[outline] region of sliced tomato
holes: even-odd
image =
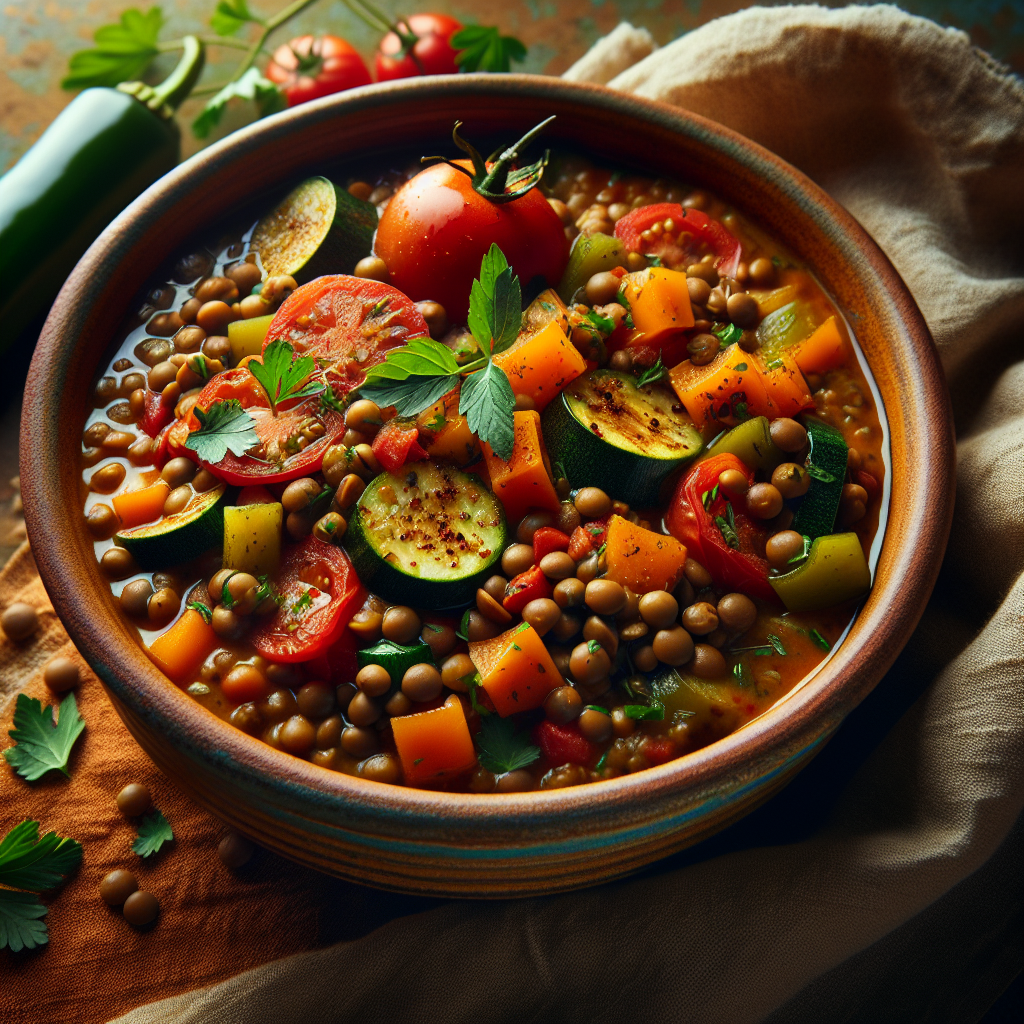
[[[415,424],[403,423],[393,418],[382,427],[374,438],[371,446],[374,454],[383,468],[389,472],[394,473],[407,463],[419,461],[427,458],[427,451],[418,443],[419,431]]]
[[[721,275],[732,277],[736,274],[741,258],[741,243],[717,221],[698,210],[683,207],[679,204],[663,203],[638,208],[623,216],[615,225],[614,234],[629,250],[659,257],[667,266],[678,268],[698,261],[704,254],[714,254],[716,267]],[[664,232],[648,240],[643,238],[641,233],[666,220],[673,220],[674,231]]]
[[[312,354],[335,381],[335,389],[347,393],[363,383],[366,369],[383,361],[385,352],[405,344],[410,338],[429,336],[426,321],[407,296],[392,286],[375,281],[347,275],[329,275],[318,278],[296,289],[275,314],[265,339],[264,349],[277,338],[289,342],[298,354]]]
[[[186,437],[177,423],[171,430],[169,445],[177,453],[188,455],[226,482],[237,485],[282,482],[306,475],[319,469],[325,451],[345,430],[343,413],[323,406],[318,395],[290,403],[279,403],[275,415],[262,388],[246,367],[239,367],[219,374],[210,380],[182,421],[189,433],[201,429],[194,407],[208,410],[215,402],[236,399],[252,418],[263,450],[238,456],[229,451],[217,464],[202,460],[190,448],[178,453],[178,447],[185,448]],[[323,435],[299,449],[300,428],[311,419],[325,427]]]
[[[762,554],[766,531],[742,511],[733,510],[739,550],[728,545],[715,517],[728,518],[727,500],[721,490],[715,491],[720,474],[727,469],[739,470],[753,485],[754,473],[737,456],[727,453],[709,458],[697,464],[680,480],[665,517],[665,524],[670,534],[686,544],[688,553],[705,567],[717,586],[736,591],[777,604],[778,599],[768,579],[769,564]]]
[[[260,654],[276,662],[300,662],[309,661],[327,653],[343,636],[348,623],[365,598],[365,592],[347,555],[341,549],[311,536],[300,543],[286,548],[278,575],[274,583],[282,604],[273,616],[258,623],[249,639]]]

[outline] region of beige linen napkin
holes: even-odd
[[[173,1022],[478,1021],[758,1021],[811,985],[892,934],[987,862],[1021,813],[1024,795],[1020,753],[1024,726],[1024,277],[1020,241],[1024,224],[1024,95],[1020,83],[971,47],[965,35],[885,7],[751,9],[709,24],[618,73],[611,86],[685,106],[737,129],[800,167],[852,211],[885,249],[914,292],[940,347],[957,408],[959,470],[956,519],[940,586],[905,656],[880,687],[917,686],[921,696],[848,782],[828,821],[808,839],[740,852],[567,896],[496,904],[453,902],[419,915],[393,921],[360,940],[282,960],[211,987],[140,1008],[119,1019],[123,1023]],[[650,45],[628,28],[569,73],[598,79]],[[806,1019],[857,1019],[847,1004],[824,1013],[825,997]]]

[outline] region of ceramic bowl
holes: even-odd
[[[284,856],[346,879],[399,891],[483,897],[525,896],[591,885],[616,878],[701,839],[744,814],[784,784],[878,682],[915,627],[935,580],[948,534],[954,487],[951,418],[939,359],[917,306],[888,260],[855,220],[802,174],[742,136],[687,112],[604,89],[532,76],[459,75],[375,86],[316,101],[258,123],[201,152],[156,183],[105,230],[68,279],[49,316],[34,355],[24,400],[21,475],[29,537],[43,581],[74,642],[98,674],[130,732],[165,773],[219,818]],[[850,320],[880,388],[890,432],[891,497],[872,590],[845,640],[821,668],[785,700],[739,731],[678,761],[615,780],[555,791],[502,795],[449,794],[384,785],[325,770],[264,745],[211,715],[159,673],[128,630],[101,575],[81,515],[79,453],[91,384],[113,336],[147,278],[200,228],[288,179],[357,157],[439,151],[459,118],[480,134],[512,139],[549,114],[558,115],[546,139],[619,164],[708,187],[750,214],[807,262]]]

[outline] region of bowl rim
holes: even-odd
[[[911,294],[886,256],[852,215],[802,173],[756,143],[723,126],[681,108],[594,85],[541,76],[474,74],[417,78],[368,86],[307,103],[243,128],[189,158],[150,187],[103,231],[68,278],[47,318],[31,363],[22,416],[21,470],[27,529],[41,579],[76,645],[115,695],[181,748],[256,775],[256,784],[280,786],[291,799],[300,796],[319,805],[415,820],[471,818],[481,835],[516,818],[524,825],[557,820],[593,812],[595,803],[607,808],[654,803],[692,785],[704,787],[740,775],[761,756],[807,746],[821,730],[812,725],[824,717],[834,727],[876,684],[911,634],[935,582],[951,521],[955,455],[948,395],[938,353]],[[633,117],[659,129],[682,134],[763,176],[789,201],[801,194],[809,201],[805,213],[869,269],[884,292],[914,354],[924,393],[907,395],[908,419],[931,432],[930,458],[913,468],[912,492],[938,496],[930,508],[912,507],[908,529],[918,541],[899,550],[883,539],[878,565],[888,564],[887,586],[873,589],[856,620],[870,625],[871,649],[844,642],[810,679],[751,723],[707,747],[639,773],[565,789],[513,794],[465,794],[382,784],[326,769],[272,748],[214,716],[163,676],[136,642],[128,650],[101,620],[117,613],[110,604],[91,604],[71,587],[61,570],[73,540],[47,526],[60,518],[59,490],[44,478],[61,438],[46,381],[66,368],[65,338],[74,334],[76,307],[87,308],[94,278],[112,275],[119,237],[132,225],[152,221],[212,176],[218,166],[286,137],[295,127],[406,101],[429,102],[432,96],[470,95],[543,101],[547,98]],[[883,599],[897,600],[903,614],[888,616]]]

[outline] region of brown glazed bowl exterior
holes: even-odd
[[[161,769],[211,812],[260,843],[304,864],[355,881],[398,891],[483,897],[523,896],[587,886],[618,877],[703,838],[744,814],[786,782],[877,683],[911,634],[933,587],[948,535],[954,488],[954,453],[950,411],[939,359],[917,306],[888,260],[854,219],[795,169],[737,134],[685,111],[596,87],[531,76],[461,75],[371,86],[304,105],[244,129],[192,158],[152,186],[103,233],[70,276],[49,315],[32,363],[23,405],[21,474],[29,536],[42,579],[73,640],[100,677],[126,726]],[[618,779],[555,791],[500,795],[451,794],[384,785],[326,770],[263,745],[207,712],[157,671],[120,615],[101,575],[80,514],[80,438],[97,369],[138,291],[166,258],[202,227],[284,181],[354,157],[445,150],[454,120],[464,120],[471,135],[512,139],[551,113],[558,115],[545,138],[603,159],[708,187],[746,211],[807,262],[852,322],[883,397],[891,434],[891,503],[873,589],[845,641],[813,678],[762,717],[715,744],[662,766]]]

